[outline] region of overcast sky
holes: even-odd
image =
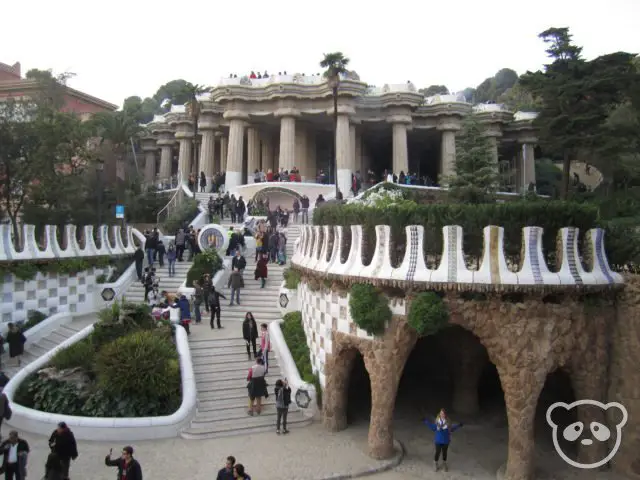
[[[365,82],[378,86],[411,81],[419,88],[434,84],[445,84],[453,91],[475,86],[501,68],[510,67],[519,73],[540,68],[546,62],[545,45],[536,36],[548,27],[569,27],[588,58],[619,50],[640,53],[640,0],[537,0],[533,2],[517,2],[513,0],[460,0],[456,2],[332,0],[307,1],[277,0],[206,1],[202,0],[112,0],[101,2],[70,0],[24,0],[3,2],[0,8],[0,62],[11,64],[20,60],[24,72],[32,68],[51,69],[55,72],[73,72],[78,76],[70,81],[70,86],[119,105],[128,95],[151,96],[162,83],[179,78],[207,85],[215,85],[221,77],[233,72],[241,75],[253,70],[309,74],[321,71],[318,64],[324,52],[341,51],[351,59],[351,66]]]

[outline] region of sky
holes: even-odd
[[[502,68],[509,67],[520,73],[541,68],[547,61],[544,44],[536,35],[550,27],[569,27],[577,44],[584,47],[583,54],[588,58],[615,51],[640,52],[640,0],[537,0],[533,2],[498,0],[460,0],[443,4],[421,0],[366,1],[362,0],[321,0],[316,2],[284,0],[201,1],[195,0],[113,0],[102,2],[67,0],[8,0],[0,5],[0,62],[11,65],[20,60],[24,73],[31,68],[52,69],[54,73],[73,72],[77,76],[68,82],[70,86],[118,105],[128,96],[152,96],[163,83],[180,78],[195,83],[213,86],[233,72],[240,76],[252,70],[309,74],[321,72],[318,64],[325,52],[341,51],[351,60],[350,67],[360,75],[361,80],[371,85],[400,84],[411,80],[418,88],[444,83],[452,92],[476,86]]]

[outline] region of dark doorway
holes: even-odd
[[[329,176],[329,183],[334,183],[334,167],[332,159],[332,151],[333,135],[331,131],[320,130],[316,130],[315,134],[316,136],[315,142],[316,146],[316,171],[314,174],[316,179],[321,169]]]
[[[354,359],[349,379],[347,413],[347,425],[364,424],[369,422],[371,410],[371,387],[369,375],[366,368],[362,354],[357,352]]]
[[[437,179],[439,167],[440,149],[439,133],[421,129],[415,129],[408,134],[409,170],[411,174],[417,174],[418,178],[428,177],[429,181],[428,184],[434,184]],[[420,180],[419,184],[423,184]]]
[[[368,154],[370,158],[370,168],[375,173],[377,180],[382,180],[381,176],[385,170],[391,171],[393,165],[392,164],[393,147],[391,127],[385,123],[379,124],[367,124],[363,131],[362,138],[364,151],[363,154]]]

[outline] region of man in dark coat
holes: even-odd
[[[236,461],[235,457],[231,456],[227,456],[226,463],[224,468],[220,469],[217,475],[216,480],[235,480],[234,472],[234,468]]]
[[[140,281],[142,280],[143,268],[143,264],[145,256],[141,246],[139,246],[135,252],[134,255],[135,267],[139,282]]]
[[[75,437],[72,431],[70,430],[65,422],[58,423],[58,428],[53,432],[49,440],[49,447],[57,454],[61,461],[63,468],[63,479],[68,480],[69,476],[70,462],[78,457],[77,445]]]

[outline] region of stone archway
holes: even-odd
[[[299,201],[302,199],[303,195],[293,189],[285,187],[277,186],[269,186],[260,190],[253,195],[252,200],[257,201],[260,199],[265,199],[269,197],[269,194],[280,194],[288,196]]]

